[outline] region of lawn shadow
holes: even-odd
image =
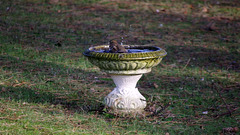
[[[239,31],[239,18],[230,19],[225,17],[209,17],[193,16],[185,14],[168,12],[164,9],[158,12],[154,11],[154,7],[149,6],[148,10],[127,9],[125,10],[112,8],[106,5],[92,5],[88,7],[85,7],[81,5],[72,5],[71,2],[64,6],[71,8],[71,12],[67,11],[64,11],[60,14],[53,10],[48,10],[55,7],[51,5],[48,7],[40,6],[30,2],[22,3],[26,4],[29,3],[33,4],[33,9],[28,11],[23,10],[20,13],[30,14],[28,18],[19,18],[21,26],[16,21],[18,20],[4,19],[0,20],[2,35],[7,37],[5,41],[12,43],[28,44],[33,46],[40,45],[72,45],[78,44],[79,45],[106,44],[109,39],[116,38],[124,38],[126,44],[146,44],[151,43],[151,38],[162,37],[166,35],[174,36],[175,33],[181,31],[189,31],[198,33],[200,29],[208,29],[201,32],[206,33],[211,33],[211,35],[221,35],[224,33],[225,38],[235,32]],[[11,18],[11,13],[14,14],[18,11],[15,8],[9,11],[5,11],[7,15]],[[41,20],[35,16],[35,12],[39,14],[43,13],[45,19]],[[54,19],[59,19],[52,22],[47,23],[40,21]],[[209,28],[208,25],[213,22],[214,26],[215,27]],[[47,10],[47,14],[41,11],[45,8]],[[228,2],[234,5],[240,2]],[[175,31],[171,31],[171,29],[175,29]],[[229,34],[225,32],[229,30]],[[52,16],[49,16],[49,11]],[[187,3],[191,3],[189,0]],[[43,4],[45,2],[39,2]]]
[[[189,68],[193,67],[193,68],[197,67],[201,69],[202,68],[206,70],[222,69],[236,72],[240,72],[240,67],[239,54],[236,50],[231,52],[222,50],[212,49],[204,47],[196,46],[190,46],[182,45],[176,46],[166,45],[165,48],[167,50],[168,54],[164,59],[164,63],[170,64],[168,65],[175,64],[173,65],[180,68],[184,68],[186,66]]]
[[[160,110],[154,110],[157,108],[165,109],[158,113],[159,117],[162,117],[168,114],[168,112],[182,113],[187,114],[190,116],[194,116],[196,112],[202,112],[207,110],[212,114],[210,119],[212,120],[216,117],[221,116],[230,116],[231,114],[235,115],[239,113],[239,108],[240,92],[239,94],[240,85],[238,82],[230,80],[226,78],[218,78],[213,75],[208,75],[199,73],[193,74],[182,71],[182,73],[176,72],[177,69],[173,69],[173,73],[164,74],[159,73],[158,74],[159,70],[153,71],[143,76],[138,83],[137,87],[147,100],[147,104],[146,110],[152,112]],[[232,107],[226,107],[226,104],[230,106]],[[164,108],[165,105],[169,108]],[[178,117],[175,118],[178,119]]]
[[[1,83],[4,85],[0,85],[0,97],[9,100],[25,102],[34,103],[43,103],[55,104],[53,105],[59,104],[68,109],[72,111],[81,112],[87,112],[92,110],[96,110],[103,107],[103,103],[99,102],[99,98],[101,98],[101,94],[97,96],[98,95],[91,90],[91,85],[95,83],[105,83],[95,79],[95,76],[103,76],[95,72],[92,72],[76,68],[66,67],[60,64],[56,64],[52,62],[44,62],[34,61],[21,59],[9,56],[0,55],[0,66],[8,78],[9,76],[6,86],[4,81]],[[99,89],[105,89],[103,88],[99,87]]]
[[[0,85],[0,90],[1,88],[0,94],[0,98],[2,98],[8,101],[8,100],[20,102],[42,104],[47,104],[60,105],[68,110],[73,112],[82,113],[91,112],[92,110],[97,111],[101,111],[103,108],[105,106],[101,103],[96,103],[90,104],[85,102],[92,102],[91,99],[89,99],[85,97],[84,102],[86,103],[82,103],[81,99],[77,100],[70,100],[66,98],[60,98],[56,95],[50,92],[41,92],[25,87],[11,87]]]

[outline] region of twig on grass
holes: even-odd
[[[213,116],[217,119],[222,116],[229,115],[233,115],[231,114],[239,108],[235,108],[227,112],[226,112],[219,114]]]
[[[231,110],[230,110],[229,106],[226,102],[224,98],[222,96],[218,88],[216,87],[217,92],[219,96],[223,101],[228,111],[228,113],[226,113],[231,115],[233,111]],[[214,87],[216,84],[213,86]],[[221,86],[220,85],[220,87],[221,87]],[[225,113],[224,114],[225,116]]]
[[[4,119],[9,120],[18,120],[22,118],[27,116],[28,115],[24,115],[17,117],[13,118],[7,117],[0,117],[0,120],[6,120]]]
[[[178,123],[182,123],[184,122],[176,121],[162,121],[161,124],[168,124],[169,123],[174,124]]]
[[[182,69],[182,71],[185,70],[185,69],[188,65],[191,59],[192,58],[189,58],[186,64]]]

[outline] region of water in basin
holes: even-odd
[[[148,52],[154,51],[155,50],[147,49],[127,49],[128,53],[135,53]],[[99,49],[98,50],[94,50],[95,52],[104,53],[110,53],[109,50]]]

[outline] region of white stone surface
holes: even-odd
[[[112,78],[116,86],[112,92],[106,96],[104,100],[106,105],[111,108],[117,112],[127,112],[125,113],[134,112],[141,112],[146,106],[146,100],[140,93],[136,87],[136,85],[139,79],[141,78],[142,74],[138,75],[111,75]]]

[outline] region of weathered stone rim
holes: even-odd
[[[142,60],[149,59],[162,58],[167,55],[167,52],[159,47],[154,46],[150,45],[122,45],[127,49],[150,49],[154,51],[149,52],[145,52],[127,53],[114,53],[98,52],[94,51],[96,50],[100,50],[100,49],[104,50],[109,49],[109,46],[107,45],[100,45],[98,46],[91,47],[83,53],[85,56],[99,59],[116,60],[124,61],[125,60]]]

